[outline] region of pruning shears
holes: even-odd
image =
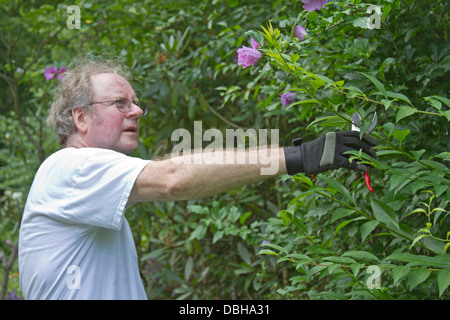
[[[362,122],[360,114],[358,112],[354,112],[352,116],[352,123],[351,130],[354,131],[358,131],[359,133],[361,126],[362,128]],[[366,185],[370,192],[374,192],[374,190],[371,185],[369,173],[368,169],[365,173],[364,171],[364,177]],[[368,128],[365,133],[370,134],[375,128],[377,124],[377,114],[376,111],[373,117],[371,125]]]

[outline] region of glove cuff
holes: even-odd
[[[301,172],[304,172],[303,159],[300,145],[292,145],[294,146],[286,147],[284,148],[285,158],[286,167],[288,175],[294,175]]]

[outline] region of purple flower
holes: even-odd
[[[251,37],[251,45],[253,49],[257,50],[259,46],[259,43]]]
[[[304,3],[303,7],[305,10],[310,12],[315,10],[319,10],[324,6],[326,5],[328,1],[326,0],[302,0],[303,4]]]
[[[286,93],[281,95],[281,102],[283,106],[289,105],[296,101],[295,94],[296,93],[290,92]]]
[[[16,290],[14,289],[13,291],[9,291],[6,296],[5,299],[6,300],[22,300],[17,294]]]
[[[294,29],[294,37],[302,41],[306,38],[305,37],[307,34],[306,30],[301,26],[300,25],[296,25]]]
[[[66,72],[66,67],[61,67],[58,72],[57,77],[58,80],[62,80],[64,76],[65,70]]]
[[[251,44],[252,48],[249,48],[244,46],[241,48],[237,50],[238,56],[238,65],[242,65],[243,69],[247,68],[247,67],[255,64],[261,59],[262,55],[262,53],[256,49],[259,47],[259,43],[252,38],[251,39]]]
[[[49,67],[45,69],[44,75],[47,80],[52,80],[58,72],[58,69],[55,67]]]
[[[47,80],[51,80],[55,78],[55,75],[58,80],[62,80],[62,79],[64,76],[64,72],[66,71],[66,67],[61,67],[58,71],[57,67],[49,67],[45,69],[44,74],[44,75]]]

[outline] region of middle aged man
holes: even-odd
[[[284,148],[260,147],[270,161],[250,163],[251,150],[225,150],[212,153],[193,153],[152,161],[127,156],[138,146],[139,119],[147,110],[139,104],[125,68],[114,60],[86,59],[68,68],[53,102],[48,120],[63,147],[43,162],[36,175],[28,196],[20,231],[19,252],[20,285],[26,299],[146,299],[146,294],[140,278],[135,247],[130,228],[124,216],[127,208],[134,203],[146,201],[173,201],[205,197],[267,178],[260,172],[266,163],[278,163],[278,170],[274,175],[304,173],[312,174],[332,169],[344,168],[365,172],[366,166],[349,162],[346,151],[361,149],[375,158],[373,147],[377,141],[367,135],[360,141],[358,132],[329,133],[313,141]],[[229,159],[242,156],[248,160],[244,163],[227,163]]]

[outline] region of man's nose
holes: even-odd
[[[143,110],[137,105],[133,103],[132,102],[129,112],[127,112],[126,116],[129,117],[141,117],[143,114]]]

